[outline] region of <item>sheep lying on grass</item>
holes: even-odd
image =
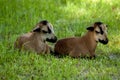
[[[90,55],[90,59],[91,58],[95,57],[95,50],[98,43],[99,42],[105,44],[109,43],[108,42],[107,33],[107,26],[101,22],[95,22],[93,26],[87,28],[88,32],[84,35],[85,36],[79,37],[66,38],[64,39],[58,40],[56,44],[55,43],[55,47],[54,49],[55,53],[53,54],[58,55],[68,55],[72,57],[83,57],[87,56],[88,53]]]
[[[50,42],[54,42],[53,43],[57,41],[57,38],[54,33],[53,27],[48,21],[44,20],[44,21],[39,22],[36,26],[34,30],[28,33],[21,35],[23,36],[18,37],[14,45],[14,47],[20,49],[18,50],[24,49],[22,50],[32,51],[38,53],[50,53],[50,48],[46,42],[46,41]]]

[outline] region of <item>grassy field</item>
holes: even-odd
[[[0,0],[0,80],[120,80],[120,0]],[[39,55],[32,53],[23,52],[19,52],[16,50],[14,50],[13,46],[14,42],[18,36],[24,33],[31,31],[37,23],[42,20],[47,20],[52,23],[54,27],[55,33],[59,39],[67,37],[78,36],[79,36],[83,35],[86,31],[86,27],[90,26],[92,24],[97,21],[102,21],[102,22],[107,24],[108,26],[108,35],[109,41],[108,45],[106,45],[98,44],[96,51],[97,58],[93,60],[85,59],[74,59],[67,56],[68,57],[61,58],[57,58],[51,55]],[[52,46],[55,44],[51,44]]]

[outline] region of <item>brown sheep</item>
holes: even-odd
[[[35,52],[39,54],[42,53],[50,53],[50,48],[46,42],[46,41],[50,42],[54,42],[53,43],[57,41],[57,38],[54,33],[53,27],[48,21],[44,20],[40,22],[36,25],[35,29],[32,29],[34,30],[30,32],[22,35],[20,37],[19,36],[15,42],[14,47],[19,49],[20,51],[21,49],[24,50]]]
[[[101,22],[95,22],[93,26],[87,28],[88,32],[83,36],[81,37],[77,37],[67,38],[59,40],[56,42],[54,50],[56,52],[53,54],[58,55],[68,55],[72,57],[86,57],[88,53],[90,55],[90,59],[91,58],[95,57],[95,50],[98,43],[99,42],[105,44],[109,43],[108,42],[107,33],[107,26]]]

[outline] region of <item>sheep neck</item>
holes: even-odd
[[[96,43],[94,36],[94,33],[90,31],[88,31],[85,35],[84,37],[85,43],[90,53],[96,52],[95,51],[97,45],[97,41]]]

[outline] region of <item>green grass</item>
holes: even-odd
[[[0,0],[0,79],[3,80],[57,80],[119,80],[120,78],[120,5],[120,1],[118,0]],[[86,31],[86,27],[90,26],[92,24],[96,21],[101,21],[107,24],[108,24],[108,30],[109,44],[107,45],[98,44],[98,46],[96,50],[97,58],[93,60],[83,59],[74,59],[67,56],[68,57],[61,58],[57,58],[51,55],[39,55],[32,53],[23,52],[19,52],[16,50],[14,50],[13,46],[14,42],[18,36],[24,33],[31,31],[37,23],[42,20],[47,20],[53,24],[55,32],[58,38],[59,39],[67,37],[78,36],[79,36],[83,35]]]

